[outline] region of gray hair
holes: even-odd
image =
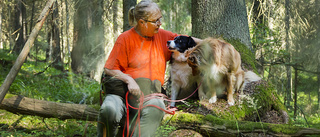
[[[128,19],[129,17],[129,22],[130,26],[135,26],[137,24],[137,20],[141,19],[145,19],[149,17],[150,15],[150,11],[151,13],[152,9],[156,9],[160,10],[160,9],[156,3],[150,0],[143,0],[139,2],[135,7],[131,7],[129,10]]]

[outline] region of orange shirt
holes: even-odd
[[[128,74],[134,79],[139,78],[148,78],[152,80],[159,80],[163,85],[164,79],[166,66],[166,62],[171,58],[171,54],[166,45],[167,40],[173,40],[178,34],[168,31],[161,29],[151,38],[144,38],[139,35],[132,27],[131,29],[121,34],[118,38],[105,64],[105,68],[113,70],[121,70],[123,73]]]

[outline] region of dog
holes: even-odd
[[[230,44],[220,39],[210,38],[206,38],[194,48],[187,51],[186,53],[187,61],[188,65],[192,68],[193,75],[201,75],[202,83],[199,89],[199,94],[200,100],[205,99],[209,99],[209,103],[215,103],[217,100],[217,93],[220,94],[226,89],[227,93],[227,101],[230,106],[234,105],[235,103],[233,96],[233,91],[241,91],[241,94],[243,94],[243,89],[247,83],[260,80],[261,78],[252,71],[244,72],[241,67],[241,57],[238,51]]]
[[[168,49],[172,52],[172,58],[170,62],[171,67],[170,71],[171,89],[171,100],[174,100],[184,98],[191,94],[195,91],[197,86],[195,78],[195,77],[197,77],[192,75],[192,68],[188,65],[186,56],[185,52],[189,49],[194,48],[196,45],[195,41],[189,36],[177,36],[173,40],[167,41],[167,45]],[[171,102],[170,107],[175,107],[175,101]]]

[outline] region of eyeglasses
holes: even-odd
[[[154,21],[151,21],[143,19],[144,20],[147,22],[150,22],[157,25],[161,23],[162,17],[160,17],[160,18]]]

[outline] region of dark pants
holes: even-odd
[[[105,91],[107,94],[100,109],[98,120],[98,137],[103,137],[103,130],[106,130],[107,137],[122,136],[122,128],[125,124],[126,112],[125,96],[125,92],[121,93],[120,89],[125,87],[119,86],[124,83],[118,79],[108,80],[107,88],[106,87],[107,91]],[[164,115],[164,112],[154,107],[147,107],[142,109],[141,113],[140,122],[141,137],[151,137],[156,131],[159,126]],[[152,93],[159,93],[161,90],[161,85],[160,81],[155,80],[154,82],[149,79],[143,78],[135,79],[145,96]],[[157,99],[153,99],[143,102],[143,107],[150,104],[158,106],[165,109],[165,105],[163,100]],[[138,102],[134,99],[130,99],[129,102],[132,106],[138,107]],[[134,131],[133,137],[139,137],[139,127],[137,126]],[[136,115],[136,110],[130,112],[130,120]],[[119,92],[115,94],[113,93],[114,91],[110,91],[113,88],[117,88],[114,90]],[[130,126],[135,126],[135,122],[131,122],[134,123]],[[114,87],[114,85],[118,85],[118,86],[118,87]],[[111,89],[108,89],[109,87],[113,87]]]

